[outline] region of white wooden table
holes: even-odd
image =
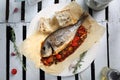
[[[26,33],[29,26],[29,24],[32,19],[36,14],[38,12],[42,9],[50,5],[57,3],[68,3],[72,0],[43,0],[40,2],[34,5],[30,6],[25,2],[14,2],[14,0],[0,0],[0,80],[96,80],[100,80],[100,73],[101,69],[105,66],[109,66],[108,67],[120,70],[120,26],[120,0],[113,0],[106,9],[105,9],[101,11],[95,11],[91,9],[90,9],[85,5],[84,0],[76,0],[83,8],[89,11],[89,12],[93,17],[95,19],[102,25],[105,26],[106,30],[104,37],[103,35],[102,45],[99,45],[103,48],[98,51],[96,58],[92,63],[86,70],[81,73],[77,74],[73,76],[67,77],[54,76],[47,74],[41,70],[35,68],[32,62],[28,60],[24,57],[22,57],[24,62],[24,64],[26,64],[27,71],[24,71],[24,70],[21,65],[21,62],[15,57],[11,56],[11,52],[15,51],[14,50],[12,42],[9,40],[8,27],[10,26],[14,28],[16,34],[17,40],[17,45],[19,45],[26,37]],[[14,76],[12,76],[10,72],[12,68],[16,68],[17,70],[17,74]],[[18,8],[18,11],[17,11],[14,13],[13,14],[14,8]]]

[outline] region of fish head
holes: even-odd
[[[48,56],[52,55],[53,51],[51,44],[48,42],[44,42],[41,48],[41,56],[44,57],[50,57]]]

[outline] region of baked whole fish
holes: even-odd
[[[77,47],[79,47],[79,45],[83,42],[87,35],[87,30],[85,30],[85,29],[82,25],[81,27],[81,23],[89,16],[85,13],[83,13],[83,14],[76,24],[61,28],[52,33],[46,38],[42,44],[41,49],[41,58],[42,56],[41,60],[43,63],[43,64],[48,66],[54,63],[56,63],[62,61],[68,56],[74,52]],[[65,53],[67,52],[65,51],[69,51],[66,49],[70,49],[72,51],[70,52]],[[62,58],[58,60],[57,59],[57,58]],[[62,54],[66,53],[65,55]],[[75,43],[72,43],[73,42]],[[58,55],[60,56],[57,56]]]

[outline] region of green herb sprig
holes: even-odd
[[[25,64],[24,66],[22,59],[21,60],[21,56],[20,53],[16,44],[16,38],[14,30],[12,27],[9,27],[9,29],[10,33],[9,31],[10,37],[9,35],[10,40],[13,44],[14,48],[14,52],[15,51],[17,56],[22,64],[23,69],[26,70]]]
[[[73,72],[75,74],[78,68],[80,68],[82,66],[81,63],[82,62],[84,61],[82,61],[84,57],[87,52],[86,50],[85,52],[84,52],[81,54],[79,59],[77,63],[75,64]]]

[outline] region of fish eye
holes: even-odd
[[[45,47],[41,48],[44,50],[45,50]]]

